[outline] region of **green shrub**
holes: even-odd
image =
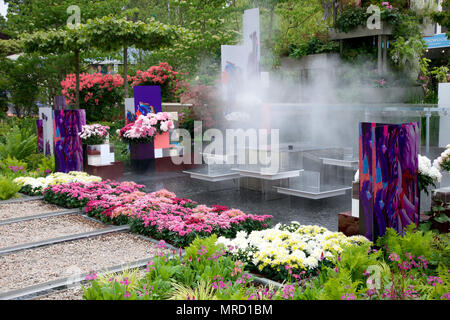
[[[31,154],[36,153],[37,149],[37,138],[35,134],[30,134],[29,130],[25,128],[20,129],[19,127],[15,126],[1,136],[3,141],[0,145],[0,160],[9,157],[7,156],[14,157],[19,160],[24,160]]]
[[[20,186],[9,179],[5,177],[0,176],[0,200],[6,200],[11,198],[15,196],[20,189]]]

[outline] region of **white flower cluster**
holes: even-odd
[[[19,177],[13,180],[21,187],[26,186],[30,186],[33,193],[39,193],[43,191],[47,187],[51,185],[62,184],[74,182],[82,182],[86,183],[93,182],[98,182],[102,180],[102,178],[97,176],[93,176],[84,172],[72,171],[68,173],[57,172],[44,177],[35,178],[31,177]]]
[[[425,176],[426,176],[430,177],[433,181],[437,182],[437,183],[441,181],[442,175],[438,169],[434,166],[432,166],[431,161],[430,159],[425,156],[418,155],[418,165],[419,173]]]
[[[111,128],[108,126],[103,126],[99,124],[93,124],[91,125],[86,125],[82,126],[82,130],[79,134],[80,138],[84,140],[88,138],[93,136],[97,136],[101,138],[103,137],[107,138],[109,136],[108,131]]]
[[[359,168],[355,174],[354,178],[354,182],[359,182],[360,178],[359,172]]]
[[[433,167],[437,168],[439,171],[443,171],[444,169],[442,165],[445,163],[447,163],[447,167],[450,167],[448,164],[449,162],[450,164],[450,144],[446,146],[446,150],[436,159],[435,159],[433,163]]]
[[[369,242],[366,238],[361,236],[347,237],[343,234],[339,232],[332,232],[325,228],[317,226],[302,226],[297,222],[293,222],[289,225],[285,226],[278,224],[273,228],[260,231],[254,231],[248,234],[244,231],[238,232],[235,239],[228,239],[224,237],[220,237],[217,242],[222,244],[229,249],[229,252],[248,263],[253,265],[261,271],[266,267],[278,271],[287,266],[298,269],[307,270],[312,270],[318,267],[321,260],[326,259],[333,261],[334,255],[340,253],[345,245],[358,245],[364,242]]]

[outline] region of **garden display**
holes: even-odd
[[[130,223],[132,231],[158,239],[162,239],[169,242],[177,247],[184,247],[193,241],[196,236],[206,237],[213,233],[229,237],[233,237],[240,230],[250,231],[263,229],[269,227],[272,216],[266,215],[256,215],[246,214],[239,210],[220,206],[208,207],[204,205],[199,205],[192,200],[176,198],[176,195],[166,190],[161,190],[156,192],[145,194],[139,191],[118,195],[100,195],[97,199],[87,202],[85,211],[89,216],[96,217],[105,222],[111,222],[117,224]]]
[[[434,239],[432,234],[413,231],[409,227],[403,239],[392,229],[388,229],[385,235],[377,240],[378,248],[366,240],[357,245],[352,244],[352,240],[341,237],[343,241],[339,251],[334,251],[328,255],[329,263],[320,265],[320,272],[315,276],[307,275],[305,271],[299,272],[291,265],[286,265],[284,283],[277,286],[262,286],[255,282],[255,275],[248,272],[248,263],[227,249],[222,240],[214,235],[204,239],[195,239],[183,254],[177,250],[162,251],[168,248],[163,240],[157,246],[161,250],[152,261],[148,262],[143,276],[131,270],[105,276],[93,273],[86,277],[90,285],[83,288],[83,298],[89,300],[212,300],[216,299],[237,300],[417,300],[421,299],[440,300],[449,300],[450,276],[445,264],[448,254],[440,256],[439,246],[448,246],[449,237]],[[312,233],[319,233],[323,230],[314,226],[301,226],[295,224],[295,228]],[[374,272],[380,272],[380,278],[373,277]],[[287,245],[290,239],[285,239]]]
[[[33,196],[38,195],[42,195],[43,191],[49,186],[74,182],[90,183],[91,182],[100,182],[102,179],[96,176],[92,176],[84,172],[74,171],[66,173],[61,173],[59,172],[48,175],[45,177],[40,177],[36,178],[32,177],[27,177],[25,176],[14,179],[14,182],[20,186],[20,192],[29,195]]]

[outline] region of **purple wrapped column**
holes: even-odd
[[[130,143],[130,159],[133,160],[141,160],[154,159],[154,143],[152,142],[150,143]]]
[[[419,220],[418,166],[419,134],[418,123],[393,124],[360,123],[359,157],[360,175],[360,232],[373,242],[380,236],[384,235],[386,228],[392,228],[402,235],[406,227],[413,223],[417,225]]]
[[[44,152],[44,143],[43,124],[43,120],[36,120],[36,128],[37,140],[37,144],[38,152],[40,153]]]
[[[86,124],[86,119],[85,110],[53,110],[54,148],[56,172],[83,171],[83,158],[82,141],[78,134],[82,130],[82,126]]]

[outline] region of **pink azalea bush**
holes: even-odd
[[[109,74],[104,75],[101,73],[90,74],[86,73],[80,73],[80,108],[86,110],[87,121],[110,121],[116,118],[122,114],[122,110],[116,106],[116,103],[122,99],[123,93],[122,89],[124,82],[123,78],[118,74],[111,75]],[[76,74],[68,74],[65,79],[61,82],[62,92],[66,99],[67,104],[75,105]]]
[[[167,102],[171,102],[177,100],[179,93],[183,88],[181,77],[183,73],[175,71],[167,62],[162,62],[157,66],[152,66],[148,69],[144,71],[138,70],[135,76],[132,77],[132,86],[148,86],[159,85],[161,88],[161,92],[162,100]]]
[[[142,190],[146,186],[137,184],[133,182],[119,182],[108,180],[104,181],[87,183],[82,183],[80,182],[56,185],[49,186],[44,191],[44,200],[49,203],[55,204],[67,208],[79,208],[84,206],[91,200],[95,200],[107,195],[114,196],[125,194],[130,194],[134,192]]]
[[[234,237],[238,231],[242,230],[246,231],[261,230],[269,227],[272,216],[268,215],[259,216],[245,213],[236,209],[230,209],[224,206],[215,206],[211,208],[204,205],[199,205],[192,200],[176,198],[176,195],[166,190],[162,190],[144,195],[142,193],[136,192],[125,195],[116,195],[106,194],[87,203],[85,211],[89,215],[107,222],[118,224],[130,223],[132,231],[158,239],[169,241],[176,246],[187,246],[197,237],[208,237],[213,233],[227,237]]]
[[[150,113],[146,115],[140,115],[136,121],[128,124],[119,131],[119,139],[129,143],[133,142],[144,143],[149,142],[153,140],[156,134],[160,134],[168,131],[174,128],[173,122],[170,118],[170,114],[166,112],[160,112],[156,114]]]

